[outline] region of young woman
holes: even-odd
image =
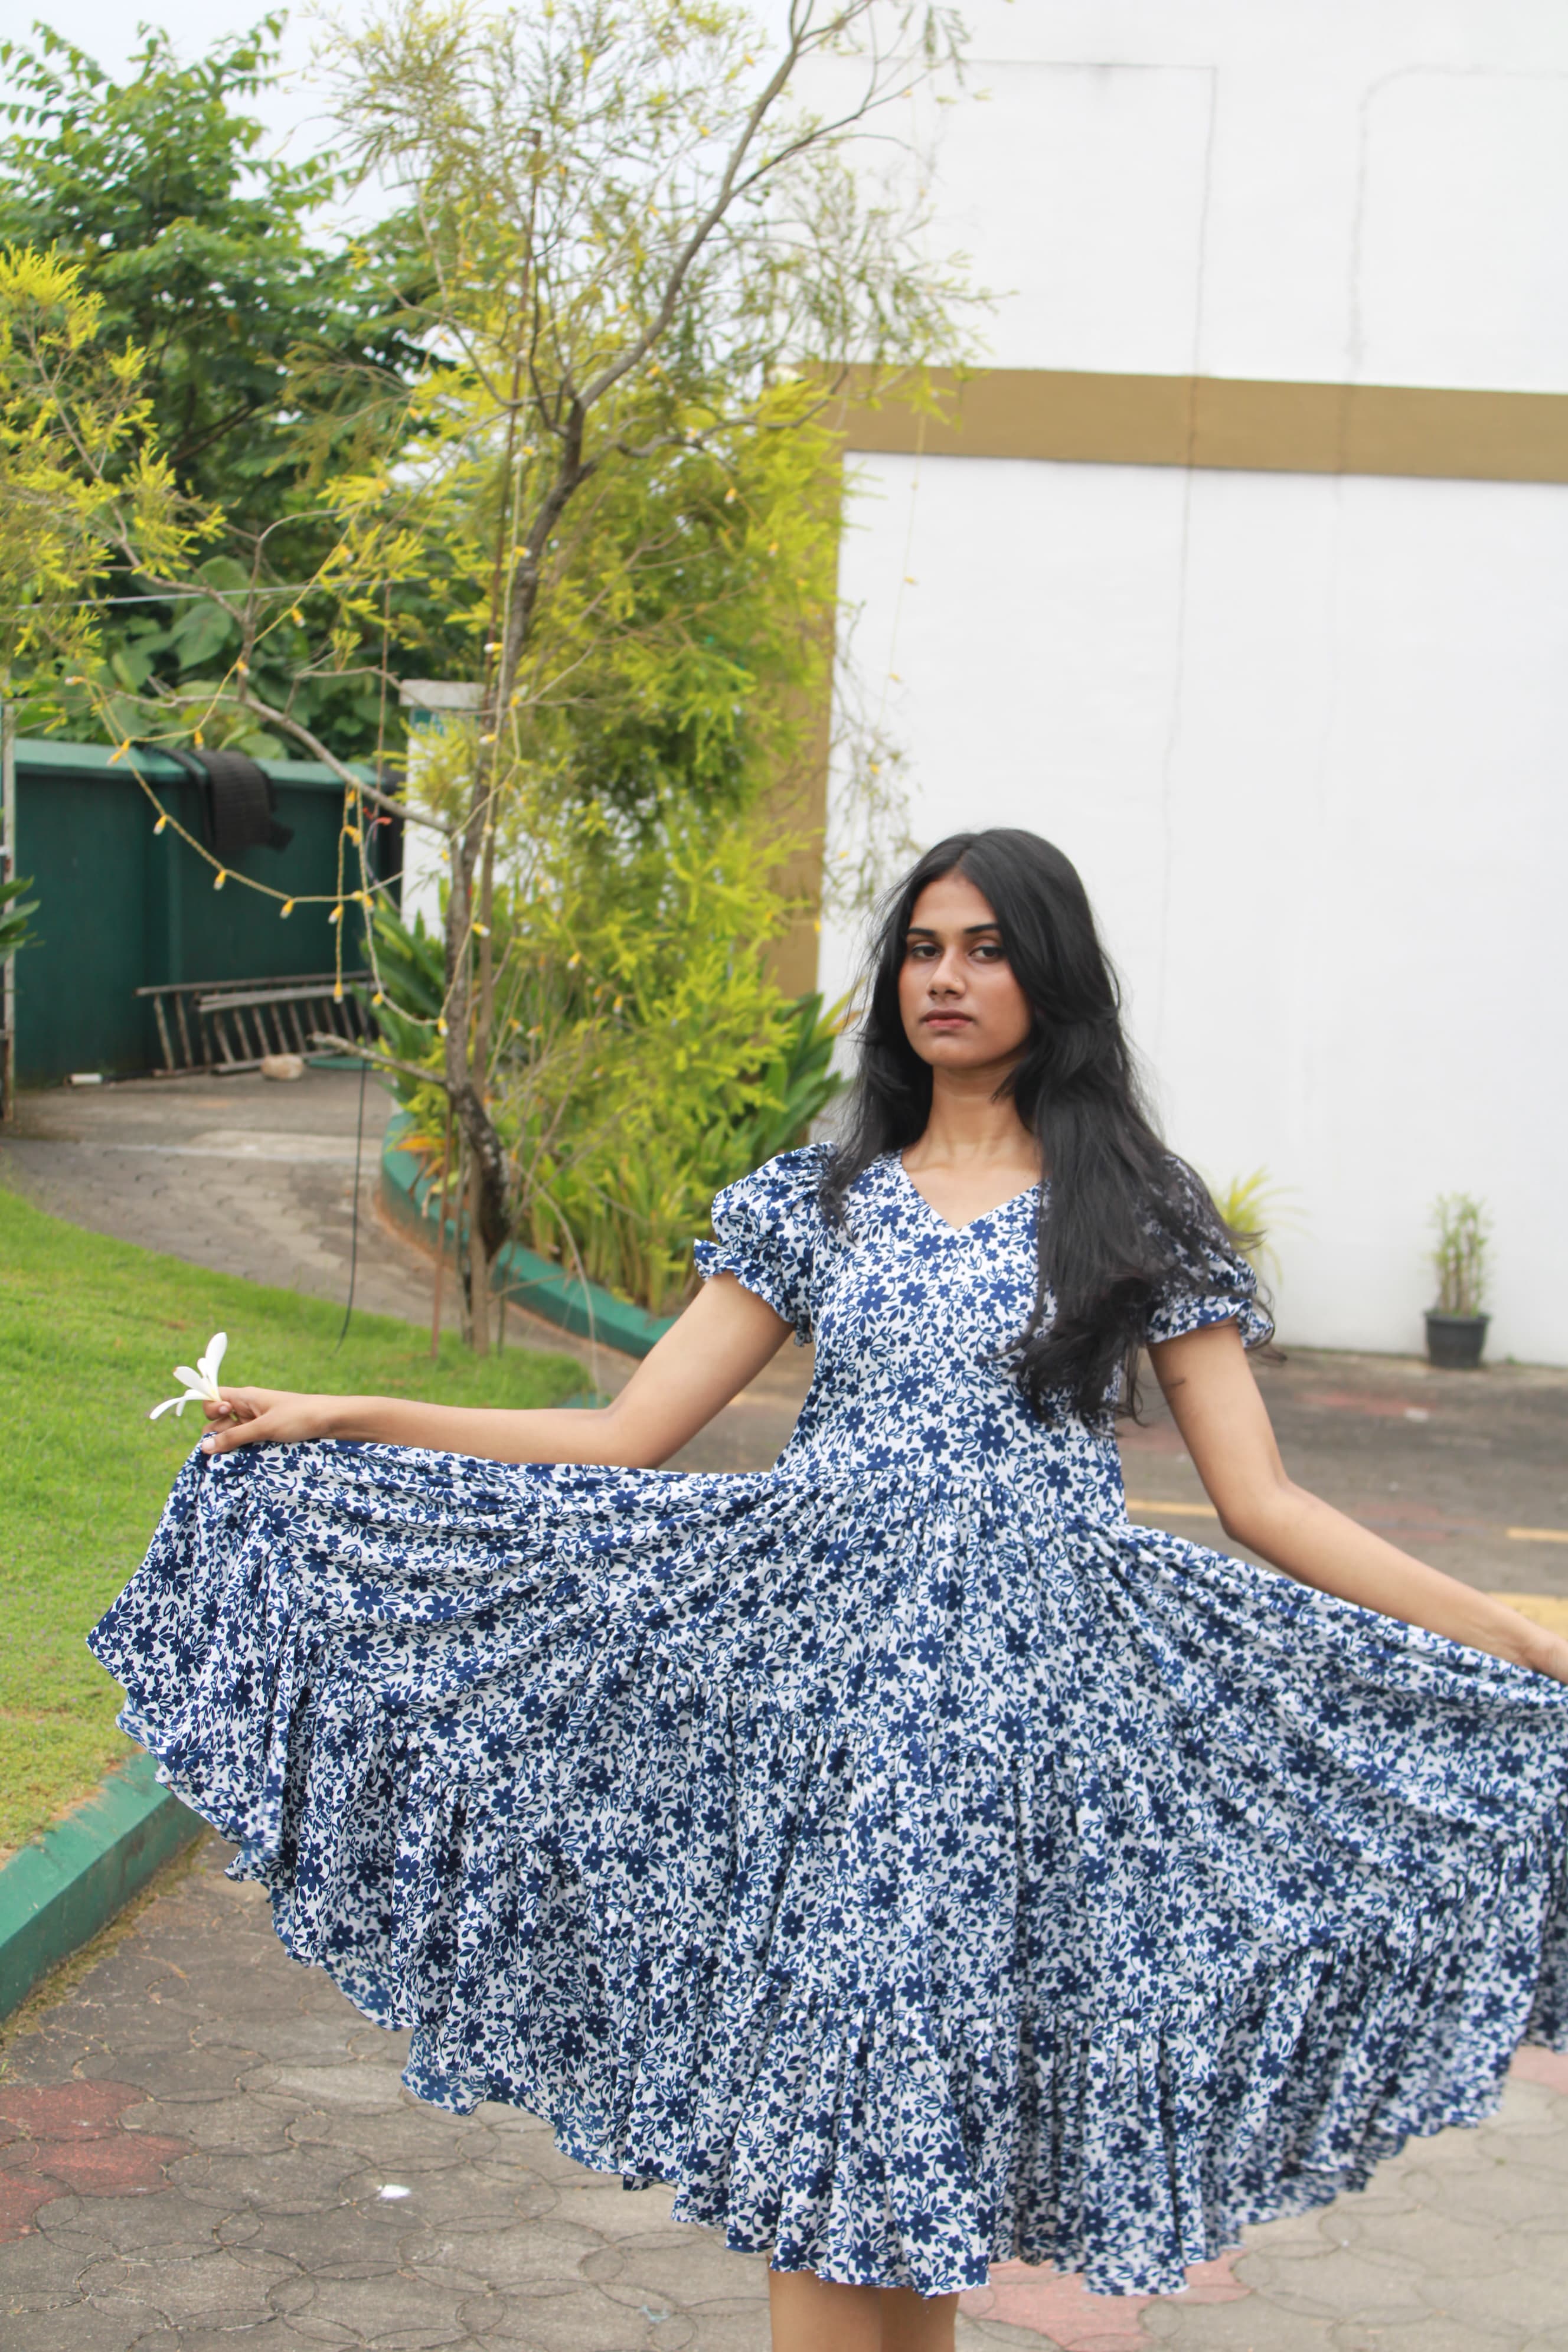
[[[279,1934],[381,2022],[414,2027],[407,2082],[456,2111],[493,2097],[542,2112],[584,2163],[675,2186],[677,2213],[768,2253],[781,2352],[942,2352],[959,2292],[1009,2256],[1082,2269],[1095,2290],[1171,2291],[1249,2222],[1329,2200],[1415,2134],[1483,2116],[1521,2039],[1568,2045],[1568,1644],[1363,1529],[1288,1479],[1245,1355],[1271,1328],[1205,1192],[1141,1112],[1110,976],[1074,868],[1031,834],[993,831],[944,841],[907,878],[880,940],[846,1139],[785,1154],[719,1196],[701,1294],[609,1407],[513,1412],[233,1389],[177,1484],[146,1562],[92,1639],[130,1695],[124,1722],[270,1891]],[[1226,1531],[1282,1576],[1128,1522],[1111,1426],[1143,1345]],[[816,1376],[795,1434],[771,1473],[712,1477],[658,1471],[794,1334],[816,1336]]]

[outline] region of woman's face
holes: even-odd
[[[928,884],[916,900],[906,932],[900,974],[900,1008],[906,1034],[914,1051],[931,1066],[956,1072],[1009,1067],[1024,1055],[1032,1027],[1031,1007],[1007,961],[993,908],[975,885],[954,870]]]

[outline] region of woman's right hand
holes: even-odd
[[[331,1435],[334,1399],[325,1396],[248,1387],[219,1390],[222,1404],[208,1402],[203,1407],[210,1428],[201,1441],[201,1451],[210,1454],[224,1453],[242,1445],[268,1442],[301,1442]]]
[[[200,1449],[211,1456],[258,1443],[296,1443],[327,1439],[431,1449],[504,1463],[563,1463],[653,1468],[676,1453],[751,1381],[789,1336],[790,1325],[727,1271],[711,1279],[646,1358],[617,1397],[605,1406],[521,1409],[458,1407],[374,1396],[326,1396],[255,1388],[219,1388],[220,1403],[204,1406],[210,1425]]]

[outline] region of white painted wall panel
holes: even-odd
[[[1352,258],[1357,283],[1351,372],[1361,381],[1559,391],[1568,387],[1568,72],[1500,75],[1411,70],[1394,75],[1369,90],[1363,112],[1364,193],[1359,252]]]
[[[1568,391],[1568,10],[1556,0],[1145,0],[1110,8],[1092,0],[971,0],[968,93],[919,119],[935,158],[933,251],[968,250],[979,281],[1010,297],[981,328],[992,365]]]
[[[925,115],[926,131],[936,139],[937,177],[942,194],[939,249],[956,247],[976,257],[975,278],[1000,299],[984,328],[989,363],[1015,367],[1183,373],[1193,368],[1200,298],[1213,78],[1205,70],[1152,66],[1009,64],[997,68],[976,64],[971,96]]]
[[[1058,838],[1080,864],[1101,911],[1173,1140],[1217,1179],[1263,1165],[1298,1193],[1301,1228],[1281,1237],[1283,1330],[1304,1344],[1414,1349],[1429,1291],[1427,1209],[1440,1190],[1478,1191],[1496,1216],[1495,1351],[1568,1363],[1568,1235],[1558,1201],[1567,1136],[1568,998],[1560,944],[1568,838],[1568,490],[1550,487],[1215,474],[984,461],[869,461],[842,561],[863,677],[910,752],[920,838],[971,823],[1026,823]],[[979,278],[1010,293],[987,330],[994,362],[1012,366],[1568,392],[1568,10],[1553,0],[971,0],[975,99],[936,111],[933,249],[967,246]],[[853,943],[828,926],[823,978],[842,986]]]
[[[1281,1328],[1300,1344],[1414,1349],[1428,1293],[1426,1217],[1437,1191],[1480,1192],[1498,1220],[1495,1352],[1568,1361],[1568,1234],[1558,1206],[1567,1136],[1568,992],[1561,955],[1563,877],[1567,869],[1568,490],[1536,487],[1246,476],[984,461],[879,459],[868,465],[842,562],[845,595],[863,607],[861,662],[888,670],[888,717],[911,752],[916,835],[926,842],[962,824],[1026,824],[1058,840],[1080,866],[1101,913],[1173,1142],[1217,1179],[1262,1164],[1299,1194],[1301,1231],[1282,1236]],[[853,942],[828,927],[823,979],[837,990],[853,961]]]

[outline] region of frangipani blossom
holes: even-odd
[[[186,1402],[222,1403],[217,1383],[220,1367],[226,1349],[226,1334],[220,1332],[214,1336],[195,1369],[180,1365],[174,1367],[175,1376],[187,1384],[182,1396],[165,1400],[150,1412],[149,1419],[155,1420],[172,1408],[181,1416]]]

